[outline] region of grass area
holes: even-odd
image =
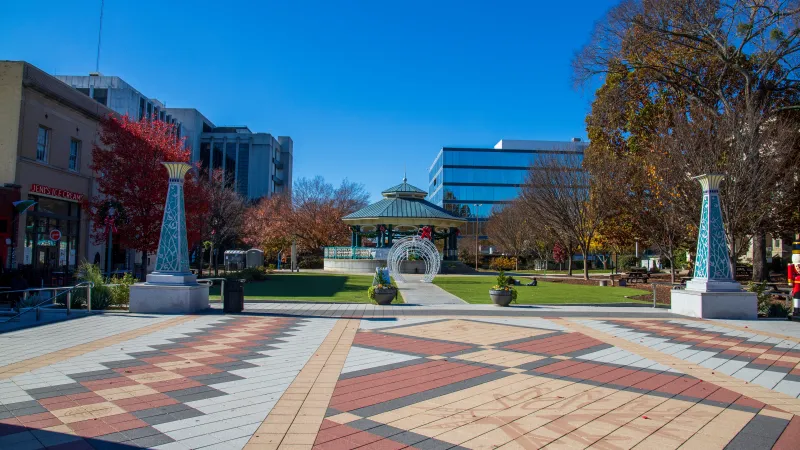
[[[366,290],[371,286],[373,275],[356,275],[305,273],[277,273],[269,275],[269,280],[245,283],[244,287],[245,301],[262,300],[337,302],[347,302],[370,303]],[[220,300],[220,285],[215,285],[210,290],[211,301]],[[397,303],[401,302],[399,297]]]
[[[640,295],[647,292],[637,289],[622,287],[608,287],[577,285],[539,281],[538,286],[534,287],[524,286],[517,286],[518,295],[517,304],[597,304],[620,303],[649,303],[624,297]],[[495,277],[489,276],[447,276],[434,279],[435,284],[469,303],[484,304],[491,303],[488,291],[495,283]]]

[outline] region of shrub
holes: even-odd
[[[274,264],[269,264],[267,267],[267,271],[266,269],[267,274],[273,274],[276,269],[276,265]]]
[[[262,281],[267,279],[267,269],[262,266],[256,267],[246,268],[240,271],[230,272],[226,273],[225,278],[238,280],[242,279],[247,282],[258,281]]]
[[[501,270],[505,271],[510,270],[514,270],[516,266],[516,258],[512,258],[500,256],[493,259],[490,264],[490,268],[497,270]]]
[[[768,286],[766,281],[761,283],[750,282],[747,286],[747,290],[756,294],[758,303],[758,310],[759,314],[768,315],[770,310],[771,301],[772,299],[771,295],[767,293]]]
[[[627,255],[622,257],[619,263],[621,268],[625,270],[629,270],[632,268],[638,267],[640,262],[638,258],[634,255]]]
[[[302,258],[298,264],[299,268],[306,269],[323,269],[324,265],[322,257],[316,256],[307,256]]]
[[[496,284],[491,288],[494,290],[502,290],[511,292],[512,301],[516,302],[517,298],[517,292],[515,288],[510,284],[514,282],[513,278],[509,277],[505,275],[504,271],[501,270],[498,274],[496,280]],[[511,283],[508,281],[511,280]]]
[[[90,282],[94,284],[91,290],[91,308],[99,310],[105,309],[112,304],[112,294],[111,289],[107,286],[99,267],[85,260],[78,268],[78,274],[77,278],[82,282]],[[86,298],[87,290],[84,288],[73,290],[71,308],[83,308],[86,304]]]
[[[117,286],[110,286],[110,304],[114,306],[123,306],[129,304],[130,290],[130,286],[134,284],[136,280],[132,274],[126,273],[121,277],[115,276],[110,279],[110,284],[117,284]]]
[[[774,302],[770,304],[767,313],[768,317],[781,317],[786,318],[791,312],[791,307],[788,302]]]

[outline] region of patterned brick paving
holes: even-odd
[[[325,449],[366,448],[604,448],[677,448],[681,446],[713,448],[796,448],[800,422],[795,415],[722,386],[698,378],[605,342],[587,327],[583,333],[561,327],[555,321],[538,328],[522,320],[493,323],[463,319],[404,323],[401,318],[392,326],[374,326],[364,319],[350,353],[358,360],[367,348],[371,358],[386,362],[382,365],[360,363],[361,370],[342,372],[312,448]],[[670,327],[666,321],[653,321],[652,325]],[[378,351],[403,357],[380,356]],[[583,328],[574,322],[569,328]]]
[[[433,449],[594,448],[598,449],[741,448],[796,449],[800,440],[800,389],[800,340],[702,321],[678,319],[562,318],[410,318],[356,319],[213,315],[162,319],[134,331],[106,332],[109,337],[46,354],[39,344],[26,360],[26,351],[17,347],[0,384],[0,449],[107,449],[111,448],[210,449]]]

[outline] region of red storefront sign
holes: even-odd
[[[83,194],[73,192],[69,191],[36,184],[32,184],[30,190],[30,194],[39,194],[48,196],[53,197],[63,198],[69,200],[77,202],[82,202],[84,198]]]

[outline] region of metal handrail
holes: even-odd
[[[32,288],[21,290],[7,291],[3,291],[3,294],[16,293],[23,293],[23,300],[27,298],[28,292],[47,291],[56,291],[56,294],[51,298],[49,298],[23,311],[17,305],[18,313],[1,323],[7,323],[35,309],[37,321],[39,318],[39,308],[48,303],[55,304],[58,297],[63,294],[66,294],[66,311],[68,316],[71,311],[71,295],[72,291],[78,288],[87,288],[87,310],[91,312],[91,290],[94,286],[93,282],[88,281],[79,283],[73,286],[52,288]]]
[[[224,289],[226,278],[218,277],[214,277],[210,278],[206,278],[198,279],[197,282],[208,285],[210,287],[214,285],[214,281],[220,281],[220,301],[224,303],[224,293],[225,289]]]

